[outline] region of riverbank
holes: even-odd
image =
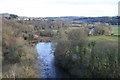
[[[56,47],[55,54],[55,59],[56,59],[58,64],[63,68],[67,70],[72,75],[73,75],[77,78],[119,78],[120,76],[120,63],[120,56],[118,52],[119,48],[118,46],[118,42],[117,38],[111,40],[111,37],[107,39],[105,35],[104,38],[100,36],[92,36],[94,37],[90,39],[90,37],[84,36],[86,35],[82,32],[78,31],[76,29],[76,33],[74,32],[72,32],[66,36],[69,36],[66,38],[59,39]]]

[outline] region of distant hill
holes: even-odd
[[[91,17],[77,16],[67,16],[53,17],[22,17],[15,14],[3,13],[0,14],[1,16],[2,14],[3,18],[8,18],[9,19],[13,18],[17,18],[21,20],[21,19],[26,20],[34,20],[47,19],[63,19],[69,21],[83,21],[87,23],[92,23],[96,22],[107,23],[114,25],[118,25],[120,23],[118,21],[119,17],[118,16],[114,16],[110,17],[111,16],[96,17]]]
[[[118,25],[118,19],[119,17],[118,16],[114,16],[110,17],[109,16],[97,17],[88,17],[80,16],[82,17],[76,16],[63,16],[61,17],[46,17],[44,18],[51,19],[57,19],[55,18],[60,19],[62,19],[70,21],[85,21],[87,23],[92,23],[96,22],[107,23],[114,25]]]

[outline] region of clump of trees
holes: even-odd
[[[73,24],[69,21],[68,21],[61,19],[45,19],[47,20],[42,20],[36,21],[38,20],[33,21],[35,20],[27,21],[18,21],[19,23],[26,24],[31,24],[35,26],[35,30],[40,30],[53,29],[57,30],[63,27],[69,27]]]
[[[72,30],[74,31],[70,31],[68,34],[64,34],[64,32],[62,32],[61,36],[62,38],[58,40],[55,51],[55,57],[58,64],[59,65],[63,68],[64,68],[70,72],[70,73],[76,77],[81,78],[116,78],[120,77],[119,70],[120,72],[120,56],[118,52],[118,42],[114,41],[112,41],[104,39],[99,40],[95,41],[89,41],[86,33],[84,30]]]
[[[71,31],[67,34],[66,35],[64,31],[61,31],[60,37],[57,43],[57,46],[55,46],[56,50],[55,48],[55,57],[58,64],[59,65],[64,68],[71,72],[70,70],[73,68],[75,68],[74,65],[75,62],[77,58],[78,53],[76,53],[80,50],[81,52],[83,49],[82,45],[83,47],[85,44],[86,39],[87,41],[87,35],[84,31],[80,30],[75,30]],[[78,46],[79,43],[80,46]]]
[[[24,40],[23,34],[24,35],[25,33],[26,35],[28,31],[26,31],[25,26],[26,25],[22,25],[13,20],[9,20],[3,19],[2,22],[3,29],[2,34],[2,46],[3,50],[2,61],[3,65],[2,70],[3,74],[2,75],[3,78],[29,78],[38,77],[37,73],[36,75],[37,70],[35,70],[35,66],[33,66],[38,64],[35,64],[36,60],[35,58],[37,57],[36,53],[32,47],[28,44],[28,40]],[[23,31],[24,29],[25,31],[25,32]]]
[[[11,13],[9,18],[11,19],[15,19],[19,16],[18,15],[12,14]]]
[[[53,30],[47,29],[48,30],[40,31],[39,30],[39,35],[42,36],[52,37],[56,34],[55,33]]]
[[[98,23],[100,24],[95,24],[94,30],[93,33],[95,35],[111,35],[112,34],[112,30],[110,26],[105,24],[106,23]]]
[[[112,78],[116,78],[120,77],[120,60],[119,60],[120,58],[118,50],[119,46],[118,48],[118,42],[106,40],[98,40],[95,45],[92,49],[91,53],[89,54],[91,54],[91,58],[88,60],[90,60],[89,63],[90,68],[93,76],[100,77],[105,77],[103,78],[107,77]]]
[[[62,28],[65,28],[73,26],[72,25],[70,21],[62,20],[64,19],[45,19],[47,20],[42,20],[36,21],[38,20],[23,21],[17,21],[18,23],[25,24],[31,26],[30,28],[32,28],[32,30],[27,30],[28,28],[27,26],[26,29],[24,31],[25,33],[29,33],[31,36],[31,32],[33,34],[38,34],[36,35],[42,36],[53,37],[58,35],[58,31]],[[29,35],[27,34],[26,36],[26,34],[24,35],[26,40],[27,37],[27,40]],[[31,38],[33,36],[32,34]],[[32,27],[33,25],[33,29]]]

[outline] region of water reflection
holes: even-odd
[[[40,72],[40,77],[43,78],[68,78],[69,77],[68,73],[67,73],[61,69],[56,66],[55,63],[54,54],[53,56],[54,49],[52,48],[52,44],[54,43],[51,42],[41,42],[36,45],[36,49],[38,53],[38,58],[40,62],[40,69],[42,69],[41,74]]]

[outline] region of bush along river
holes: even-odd
[[[41,42],[39,43],[35,46],[35,47],[37,51],[38,55],[38,60],[40,64],[40,70],[41,70],[39,75],[41,79],[42,78],[70,78],[70,77],[69,73],[65,71],[59,67],[55,64],[54,51],[53,47],[52,46],[53,43],[51,42]]]

